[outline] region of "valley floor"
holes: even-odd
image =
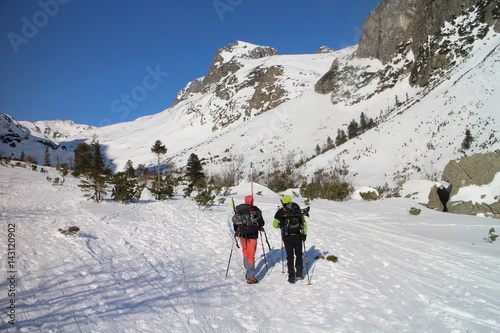
[[[428,210],[408,199],[390,199],[374,202],[348,201],[344,202],[312,201],[307,242],[308,277],[293,285],[287,283],[283,270],[281,242],[278,229],[272,229],[272,221],[280,196],[266,190],[254,200],[264,213],[266,231],[272,249],[259,239],[257,257],[259,285],[248,285],[244,282],[241,252],[234,246],[228,279],[225,275],[233,243],[230,220],[232,213],[229,196],[225,203],[202,212],[191,199],[179,197],[161,202],[146,199],[128,206],[107,200],[100,204],[87,201],[71,176],[62,186],[53,186],[41,172],[0,166],[1,308],[0,330],[27,332],[463,332],[498,332],[500,313],[500,242],[490,244],[484,240],[490,227],[498,227],[498,220],[440,213]],[[64,236],[57,229],[78,226],[81,230],[77,236]],[[232,195],[239,204],[248,193],[245,187],[238,187]],[[331,253],[340,259],[334,263],[315,257]],[[420,216],[410,216],[408,210],[412,207],[422,208]],[[15,245],[15,254],[7,256],[7,243]],[[9,313],[15,315],[14,326],[9,321]],[[13,284],[16,295],[8,295]],[[15,303],[14,313],[7,308]],[[55,171],[50,171],[48,176],[55,177]]]

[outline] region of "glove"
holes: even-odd
[[[305,241],[307,237],[307,235],[302,235],[302,241]]]

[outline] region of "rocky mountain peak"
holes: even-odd
[[[239,59],[257,59],[274,55],[278,55],[278,51],[271,47],[265,46],[261,46],[241,41],[237,41],[220,49],[216,52],[212,66],[216,66],[225,63],[233,61],[237,61]]]
[[[230,76],[243,67],[241,60],[246,59],[258,59],[278,55],[278,51],[271,47],[257,45],[241,41],[237,41],[220,49],[215,53],[214,60],[209,68],[207,75],[189,83],[185,88],[178,93],[174,105],[186,99],[194,93],[205,93],[213,90],[217,96],[227,101],[230,95],[227,90],[227,81],[233,81],[236,79]]]
[[[331,53],[336,51],[331,48],[326,46],[322,46],[314,53],[318,54],[327,53]]]

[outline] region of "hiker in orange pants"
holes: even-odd
[[[255,256],[257,245],[257,239],[253,239],[240,237],[240,243],[242,248],[244,265],[246,272],[247,283],[252,283],[252,280],[255,280],[254,284],[258,282],[255,276]]]
[[[235,214],[232,219],[235,232],[235,236],[239,237],[243,253],[244,267],[246,272],[245,276],[248,284],[254,284],[258,283],[256,276],[255,259],[255,255],[257,244],[258,234],[262,227],[265,223],[262,217],[262,214],[259,208],[253,205],[253,196],[250,195],[245,197],[245,204],[241,204],[235,207]]]

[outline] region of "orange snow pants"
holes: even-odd
[[[243,253],[243,256],[248,263],[253,264],[255,263],[255,255],[257,244],[257,239],[251,239],[241,238],[240,236],[240,241]]]

